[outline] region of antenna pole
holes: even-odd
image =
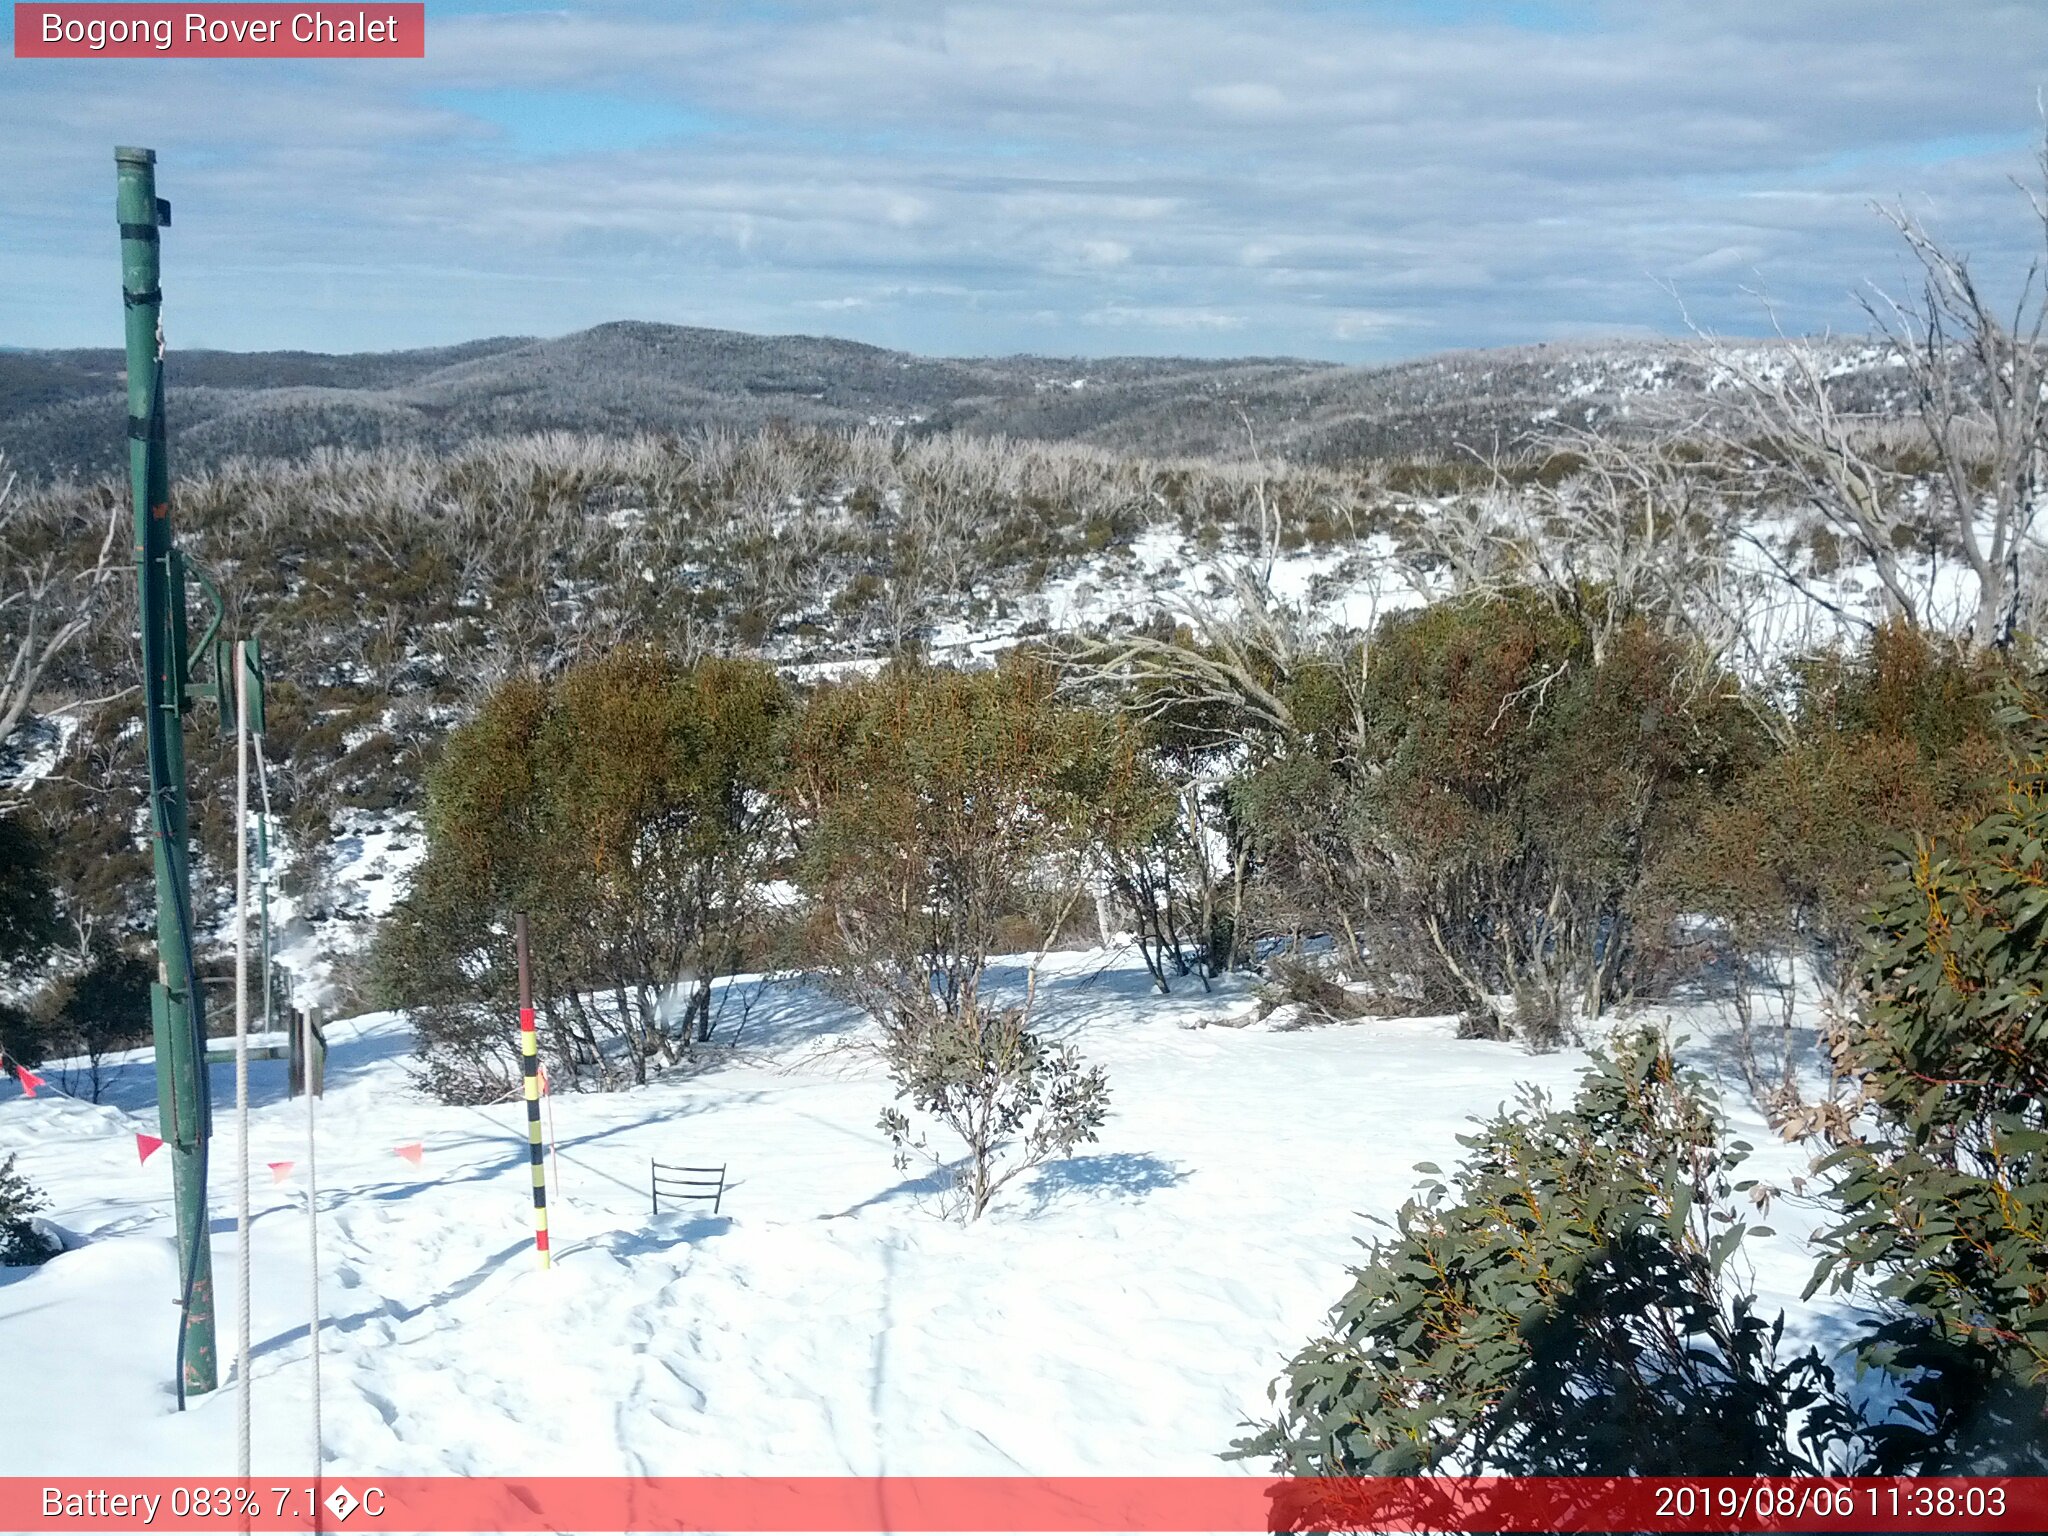
[[[151,990],[161,1135],[171,1151],[178,1241],[180,1325],[175,1383],[181,1409],[188,1393],[211,1392],[217,1384],[213,1278],[207,1220],[207,1151],[211,1128],[210,1092],[206,1074],[203,1005],[193,957],[183,716],[190,705],[183,562],[176,548],[171,524],[163,385],[159,230],[170,222],[170,205],[156,197],[154,151],[124,146],[115,150],[126,351],[127,429],[142,650],[144,727],[150,773],[150,828],[158,906],[159,975]]]

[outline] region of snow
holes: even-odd
[[[319,1106],[324,1456],[329,1469],[401,1474],[1114,1474],[1259,1472],[1215,1458],[1267,1406],[1265,1388],[1342,1292],[1358,1240],[1414,1190],[1417,1161],[1455,1162],[1456,1136],[1530,1080],[1568,1096],[1585,1057],[1454,1038],[1445,1019],[1282,1030],[1253,1026],[1245,984],[1155,996],[1133,954],[1084,952],[1049,960],[1046,1027],[1109,1070],[1113,1111],[1100,1142],[1012,1184],[981,1224],[961,1228],[936,1214],[934,1179],[896,1173],[875,1118],[891,1094],[851,1011],[799,985],[754,978],[729,985],[756,994],[741,1050],[721,1066],[626,1093],[557,1098],[560,1184],[549,1191],[556,1264],[543,1273],[532,1250],[523,1106],[440,1107],[409,1086],[407,1022],[386,1014],[331,1025],[328,1093]],[[0,1085],[0,1149],[52,1197],[51,1217],[82,1243],[39,1269],[0,1271],[0,1356],[25,1390],[0,1405],[0,1474],[224,1474],[233,1468],[235,1393],[223,1389],[177,1414],[169,1385],[176,1313],[168,1154],[139,1166],[131,1133],[156,1131],[147,1052],[115,1069],[106,1107]],[[301,1186],[270,1184],[264,1163],[304,1157],[304,1106],[283,1100],[283,1062],[253,1062],[254,1463],[258,1475],[309,1471],[308,1269]],[[1803,1212],[1776,1209],[1777,1236],[1753,1244],[1765,1307],[1792,1306],[1791,1337],[1841,1342],[1847,1314],[1794,1301],[1810,1269]],[[221,1343],[232,1348],[234,1305],[232,1068],[219,1067],[212,1180]],[[648,1214],[648,1158],[731,1165],[723,1210]],[[1786,1183],[1806,1155],[1772,1141],[1734,1094],[1727,1107],[1759,1151],[1752,1170]],[[417,1170],[392,1151],[415,1140],[426,1150]]]
[[[19,741],[7,744],[12,748],[11,761],[0,759],[11,771],[7,777],[0,779],[0,788],[15,793],[27,793],[37,783],[53,773],[69,752],[80,724],[74,713],[59,713],[42,722],[33,722],[19,733]]]
[[[395,907],[409,874],[425,854],[425,838],[416,813],[343,807],[331,819],[325,878],[319,882],[321,894],[296,896],[286,893],[286,876],[300,860],[301,851],[283,829],[273,827],[270,905],[274,961],[292,976],[294,1006],[329,1008],[335,995],[334,961],[363,948],[376,922]],[[232,910],[225,907],[213,939],[221,945],[232,944]]]
[[[395,905],[405,877],[424,855],[425,845],[417,815],[405,812],[373,813],[345,808],[334,816],[335,839],[328,848],[336,888],[363,891],[363,908],[371,919],[386,915]]]
[[[1237,553],[1200,553],[1192,540],[1168,524],[1153,524],[1141,532],[1127,549],[1081,561],[1037,595],[1019,599],[1020,622],[1008,632],[974,631],[962,623],[940,627],[933,652],[953,660],[979,656],[1020,633],[1025,622],[1061,633],[1122,626],[1163,609],[1179,611],[1191,602],[1229,609],[1233,600],[1216,601],[1214,593],[1229,590],[1234,576],[1257,562]],[[1273,554],[1267,588],[1275,601],[1311,612],[1322,628],[1368,627],[1388,612],[1425,603],[1431,594],[1416,589],[1392,537],[1378,533],[1329,547],[1286,550]]]

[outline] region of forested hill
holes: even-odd
[[[168,359],[177,462],[201,468],[231,456],[295,457],[318,445],[450,447],[473,438],[554,429],[616,433],[685,431],[711,424],[754,427],[772,420],[837,427],[874,426],[1080,442],[1149,455],[1272,453],[1305,462],[1440,455],[1515,437],[1538,425],[1627,413],[1641,396],[1687,397],[1712,383],[1696,352],[1680,343],[1566,344],[1450,354],[1370,369],[1284,359],[931,359],[843,340],[616,322],[555,339],[495,338],[446,348],[366,354],[176,352]],[[0,450],[27,479],[99,474],[122,462],[122,355],[106,350],[0,352]],[[1843,376],[1853,378],[1873,360],[1845,347]]]

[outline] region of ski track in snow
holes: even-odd
[[[1047,1024],[1109,1070],[1113,1110],[1100,1142],[1011,1185],[984,1221],[965,1229],[936,1215],[932,1176],[896,1173],[875,1117],[891,1093],[877,1066],[847,1053],[819,1054],[855,1029],[847,1010],[792,985],[769,986],[749,1025],[749,1055],[689,1079],[555,1101],[562,1187],[549,1189],[555,1266],[543,1273],[533,1253],[523,1105],[439,1107],[408,1085],[406,1023],[387,1014],[335,1024],[320,1129],[324,1456],[330,1472],[405,1474],[1193,1474],[1264,1469],[1215,1459],[1267,1407],[1266,1386],[1339,1297],[1363,1239],[1414,1190],[1417,1161],[1456,1162],[1456,1136],[1530,1080],[1568,1097],[1585,1056],[1453,1039],[1449,1020],[1376,1022],[1285,1032],[1246,1027],[1242,984],[1151,997],[1134,956],[1053,956]],[[138,1167],[133,1132],[155,1132],[153,1069],[142,1056],[116,1067],[105,1107],[0,1085],[0,1145],[53,1200],[47,1215],[83,1242],[39,1270],[0,1270],[0,1354],[19,1390],[0,1409],[0,1474],[225,1474],[233,1470],[235,1391],[223,1389],[177,1414],[170,1386],[177,1286],[167,1153]],[[253,1062],[254,1467],[259,1477],[311,1471],[303,1187],[268,1184],[266,1161],[304,1158],[303,1106],[283,1100],[283,1062]],[[1841,1344],[1851,1318],[1838,1301],[1799,1305],[1811,1216],[1779,1207],[1773,1237],[1751,1243],[1763,1305],[1790,1311],[1789,1338]],[[234,1306],[232,1067],[218,1067],[211,1179],[221,1342],[232,1350]],[[732,1166],[724,1207],[648,1214],[648,1157]],[[1732,1085],[1724,1106],[1758,1152],[1747,1171],[1785,1182],[1807,1159],[1769,1136]],[[418,1139],[426,1151],[416,1170],[392,1149]]]

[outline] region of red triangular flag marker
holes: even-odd
[[[548,1075],[545,1066],[537,1066],[538,1084],[541,1092],[544,1096],[550,1092]]]
[[[135,1138],[140,1163],[146,1163],[149,1157],[164,1144],[162,1139],[136,1132]]]
[[[267,1164],[273,1174],[273,1184],[282,1184],[290,1174],[294,1166],[293,1161],[276,1161]]]
[[[394,1149],[396,1154],[416,1167],[421,1166],[423,1155],[423,1143],[417,1142],[403,1145]]]
[[[16,1071],[18,1081],[26,1097],[36,1097],[38,1089],[42,1086],[44,1079],[22,1066],[17,1066]]]

